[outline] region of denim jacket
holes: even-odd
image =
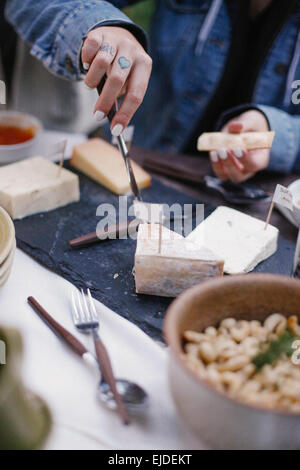
[[[222,0],[158,0],[150,36],[150,54],[153,59],[153,71],[145,101],[135,116],[136,134],[136,144],[178,153],[184,148],[196,123],[200,120],[221,79],[228,54],[231,40],[231,24],[226,3]],[[80,54],[83,38],[89,30],[102,25],[118,25],[128,28],[146,46],[145,34],[119,10],[133,1],[115,0],[109,2],[98,0],[42,0],[38,2],[23,0],[21,6],[19,0],[7,0],[6,16],[21,36],[32,45],[31,53],[43,62],[50,71],[68,79],[81,79]],[[278,34],[259,72],[251,102],[234,110],[228,110],[227,118],[250,107],[259,109],[265,114],[271,129],[276,131],[269,168],[276,171],[287,172],[300,169],[300,101],[294,81],[300,78],[300,1],[299,6]]]

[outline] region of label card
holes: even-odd
[[[277,184],[274,195],[273,196],[273,202],[274,202],[291,210],[293,210],[293,197],[291,191],[279,184]]]

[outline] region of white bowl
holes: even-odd
[[[14,225],[10,217],[4,209],[0,207],[0,289],[6,283],[9,277],[12,267],[14,259],[16,248],[16,243],[15,230]]]
[[[15,229],[12,220],[8,214],[4,209],[0,207],[0,265],[6,260],[13,248],[15,243]]]
[[[13,264],[15,252],[16,250],[16,241],[14,241],[12,248],[10,252],[7,257],[0,266],[0,281],[7,273],[11,268]]]
[[[169,307],[164,323],[164,332],[169,347],[169,376],[171,392],[180,416],[183,420],[194,432],[201,442],[206,442],[210,447],[218,449],[300,449],[300,413],[287,410],[265,408],[261,405],[253,406],[233,398],[218,390],[208,382],[200,378],[195,371],[189,370],[183,358],[183,334],[185,330],[203,331],[207,326],[218,325],[224,318],[231,317],[239,319],[263,321],[271,313],[280,312],[286,316],[297,315],[300,319],[300,281],[289,277],[267,274],[251,274],[225,277],[203,283],[189,289],[179,296]]]
[[[15,111],[0,111],[0,125],[10,125],[15,126],[21,128],[32,128],[34,132],[34,137],[26,142],[13,145],[0,145],[0,165],[8,164],[32,156],[32,149],[36,142],[41,132],[43,127],[41,123],[38,119],[31,115]]]

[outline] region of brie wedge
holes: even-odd
[[[198,247],[180,235],[167,229],[166,227],[162,226],[161,237],[161,244],[159,241],[159,224],[143,224],[139,226],[135,259],[135,274],[136,292],[151,295],[170,297],[176,297],[184,290],[196,284],[223,274],[223,261],[216,256],[210,251],[206,249]]]
[[[0,204],[10,215],[14,219],[18,219],[30,215],[41,212],[49,211],[79,200],[80,197],[78,176],[63,168],[61,169],[55,164],[41,157],[34,157],[22,161],[5,166],[0,168]]]
[[[224,268],[224,272],[231,274],[247,273],[254,269],[259,263],[272,255],[276,252],[279,230],[273,226],[269,224],[265,231],[265,222],[228,207],[220,206],[191,232],[187,239],[200,247],[208,248],[225,261]]]

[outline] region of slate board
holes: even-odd
[[[96,216],[96,210],[100,203],[110,203],[118,208],[118,197],[80,173],[81,201],[47,213],[37,214],[15,222],[18,247],[44,265],[70,281],[79,288],[84,287],[89,287],[94,297],[116,312],[137,325],[153,338],[162,340],[162,324],[164,315],[172,299],[153,296],[139,295],[135,294],[135,286],[132,272],[136,243],[133,239],[121,240],[111,240],[84,248],[73,250],[68,247],[68,240],[96,230],[96,226],[101,218]],[[295,246],[294,244],[280,237],[277,253],[259,265],[254,271],[290,275]],[[175,190],[154,179],[151,186],[142,192],[144,201],[161,203],[200,204],[201,202]],[[205,203],[205,217],[215,208]],[[116,272],[118,277],[114,279]]]

